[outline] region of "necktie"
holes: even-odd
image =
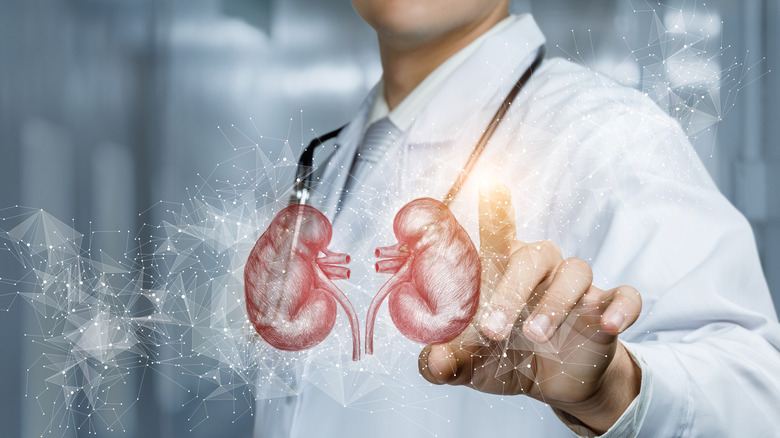
[[[388,118],[384,117],[371,124],[367,130],[353,162],[344,189],[341,194],[336,220],[348,225],[354,239],[359,240],[364,239],[372,220],[376,218],[387,201],[391,184],[397,163],[384,163],[386,156],[401,136],[401,132]]]
[[[366,183],[367,178],[377,166],[380,166],[382,160],[388,151],[395,143],[400,136],[400,131],[392,122],[388,117],[383,117],[370,125],[364,136],[356,157],[355,156],[345,188],[345,194],[348,194]]]

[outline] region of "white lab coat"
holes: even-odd
[[[641,360],[644,368],[641,409],[628,422],[628,432],[649,437],[698,436],[776,436],[780,431],[780,331],[748,222],[717,190],[677,122],[660,110],[644,95],[585,68],[562,59],[548,59],[519,95],[451,209],[477,244],[477,185],[488,174],[511,187],[519,238],[528,241],[548,239],[559,245],[565,257],[578,256],[592,264],[595,285],[604,289],[629,284],[641,292],[645,304],[638,322],[620,338]],[[522,396],[502,397],[482,394],[463,387],[436,387],[425,382],[417,373],[416,357],[421,347],[402,337],[393,326],[384,303],[375,332],[375,355],[354,364],[344,313],[326,342],[310,351],[311,359],[302,374],[303,395],[260,405],[256,436],[416,437],[531,436],[571,436],[571,431],[543,404]],[[317,153],[313,203],[335,222],[332,249],[352,254],[353,279],[337,283],[354,303],[364,329],[367,304],[387,277],[372,273],[372,248],[393,243],[392,216],[404,203],[421,196],[442,199],[503,97],[532,61],[544,38],[529,15],[489,38],[446,81],[385,160],[383,168],[372,173],[361,188],[363,194],[392,193],[387,205],[371,205],[372,224],[366,236],[355,230],[354,220],[337,213],[339,195],[362,135],[373,93],[337,139]],[[361,192],[345,197],[341,208],[349,208]]]

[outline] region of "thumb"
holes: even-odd
[[[501,265],[505,265],[507,259],[510,254],[512,245],[517,236],[515,218],[515,211],[511,201],[511,192],[507,186],[496,181],[481,183],[478,208],[479,221],[480,255],[483,262],[489,261]]]

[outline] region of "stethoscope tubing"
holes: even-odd
[[[540,48],[534,61],[518,80],[504,99],[477,143],[469,158],[460,171],[454,183],[442,201],[445,205],[449,205],[459,193],[490,140],[504,118],[516,97],[525,86],[543,61],[547,49],[543,44]],[[314,152],[317,147],[338,136],[346,125],[316,138],[311,141],[301,154],[296,170],[296,180],[294,184],[294,193],[290,203],[307,204],[313,169],[313,162]]]

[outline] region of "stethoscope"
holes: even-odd
[[[541,46],[534,61],[519,79],[505,98],[477,143],[469,158],[461,170],[449,191],[442,201],[448,207],[460,191],[487,144],[503,119],[515,98],[541,64],[546,51],[546,46]],[[294,186],[294,192],[290,204],[306,204],[309,198],[312,181],[314,152],[317,147],[338,136],[346,125],[312,140],[303,151],[298,161]]]

